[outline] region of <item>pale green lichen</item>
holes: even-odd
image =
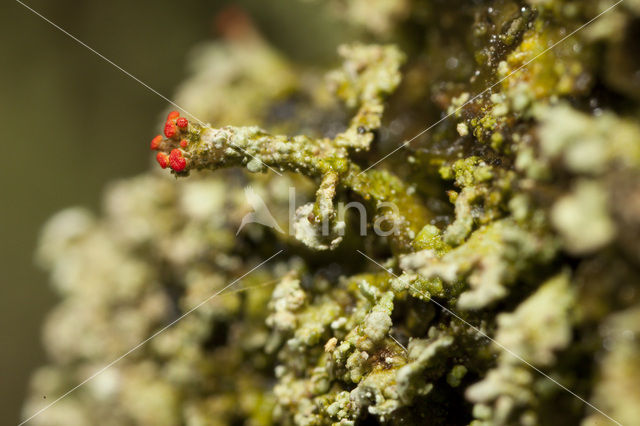
[[[324,250],[337,247],[344,232],[344,223],[337,215],[333,202],[338,187],[357,192],[367,201],[371,200],[375,210],[385,202],[398,199],[394,205],[400,209],[398,213],[388,218],[398,230],[391,235],[400,251],[404,248],[429,217],[427,210],[414,198],[399,180],[387,172],[364,171],[350,159],[351,151],[368,150],[375,130],[380,127],[384,100],[400,82],[399,66],[404,56],[393,46],[341,46],[341,52],[347,59],[342,69],[329,75],[336,92],[351,107],[358,107],[358,111],[347,130],[332,139],[295,136],[272,135],[257,127],[223,127],[215,130],[207,125],[191,124],[188,137],[189,145],[184,148],[183,156],[187,159],[187,167],[177,174],[184,176],[192,170],[215,169],[244,165],[252,172],[263,172],[268,170],[292,171],[321,180],[314,205],[302,205],[296,213],[295,234],[299,240],[312,248]],[[176,146],[171,140],[164,140],[162,147],[167,152]]]
[[[62,299],[43,328],[50,363],[34,374],[24,416],[30,415],[151,335],[149,342],[32,420],[35,424],[342,425],[371,424],[468,424],[479,425],[603,424],[614,419],[626,425],[638,420],[638,328],[640,241],[640,147],[632,43],[638,8],[630,1],[543,55],[539,54],[602,10],[602,2],[494,1],[476,3],[355,1],[330,3],[344,12],[344,20],[368,29],[370,37],[400,45],[351,43],[338,49],[344,63],[324,78],[318,69],[288,62],[254,32],[196,50],[195,73],[183,86],[176,99],[205,122],[191,121],[183,154],[188,163],[176,180],[154,171],[110,186],[101,216],[76,208],[53,217],[42,234],[38,256]],[[243,186],[266,202],[279,228],[251,224],[236,232],[248,212]],[[338,204],[361,201],[370,215],[363,233]],[[204,305],[198,304],[281,249],[283,253]],[[452,115],[377,165],[377,160],[447,114]],[[368,231],[381,222],[397,225],[398,233],[384,237]],[[296,187],[296,212],[288,228],[290,187]],[[155,332],[195,307],[195,311],[154,337]],[[162,152],[177,148],[178,140],[163,140]],[[497,81],[490,93],[474,96]],[[248,173],[222,169],[245,168]]]
[[[638,339],[640,331],[639,326],[640,312],[637,307],[620,312],[614,315],[604,323],[602,332],[604,336],[607,352],[603,361],[603,368],[596,382],[594,400],[608,414],[624,424],[632,424],[638,419],[639,407],[636,402],[640,399],[639,390],[637,385],[640,372],[639,359],[637,355],[640,349]],[[592,426],[607,421],[600,413],[592,415],[584,421],[585,425]]]
[[[551,220],[560,232],[567,250],[573,253],[580,254],[592,252],[608,244],[614,238],[616,230],[614,223],[607,211],[607,197],[604,189],[597,182],[583,181],[578,181],[575,191],[558,200],[554,205],[551,211]],[[583,232],[588,228],[590,232]]]
[[[497,321],[498,328],[495,337],[496,343],[509,350],[501,352],[497,367],[489,371],[485,379],[469,387],[466,394],[469,399],[481,405],[483,413],[479,421],[474,422],[475,425],[492,424],[510,424],[511,419],[516,419],[521,424],[535,424],[541,421],[529,407],[537,399],[555,393],[558,389],[551,387],[535,386],[540,377],[524,366],[522,360],[538,367],[548,366],[555,361],[555,354],[558,350],[566,348],[571,339],[571,329],[572,325],[570,311],[576,301],[570,289],[567,274],[554,277],[546,282],[530,297],[517,308],[515,312],[498,316]]]

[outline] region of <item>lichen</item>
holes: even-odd
[[[38,256],[61,300],[43,327],[49,363],[34,373],[24,412],[26,418],[78,385],[82,385],[32,419],[35,424],[248,424],[252,425],[461,424],[484,425],[637,423],[640,281],[640,127],[637,117],[638,87],[632,44],[639,8],[629,0],[567,39],[562,38],[599,14],[610,3],[591,1],[386,2],[330,1],[328,7],[344,12],[340,22],[371,43],[349,43],[338,48],[335,68],[312,67],[281,56],[245,21],[243,32],[195,50],[192,73],[175,97],[187,112],[170,112],[164,134],[151,141],[161,167],[110,186],[102,213],[94,214],[76,207],[53,216],[41,235]],[[245,223],[253,208],[244,201],[248,185],[252,200],[262,199],[273,217],[273,226]]]

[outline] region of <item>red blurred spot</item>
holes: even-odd
[[[242,8],[236,5],[230,5],[217,14],[214,21],[214,27],[224,38],[236,40],[246,38],[256,37],[257,33],[249,16]]]

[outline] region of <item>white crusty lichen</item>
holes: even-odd
[[[576,183],[576,189],[555,203],[551,211],[551,220],[564,240],[564,244],[569,251],[576,254],[583,254],[592,252],[607,245],[615,236],[616,231],[614,221],[609,217],[607,195],[604,187],[597,182],[586,180],[581,180]],[[586,228],[590,232],[585,232]]]
[[[627,425],[637,420],[638,294],[640,254],[640,172],[634,56],[628,54],[635,17],[624,4],[617,9],[617,31],[599,32],[597,45],[588,37],[576,36],[554,45],[596,13],[589,1],[556,7],[550,2],[383,2],[330,2],[346,11],[345,20],[365,25],[380,44],[351,43],[338,49],[343,63],[327,74],[318,67],[290,63],[266,43],[247,21],[223,39],[195,51],[196,68],[175,99],[197,118],[172,112],[165,135],[152,140],[161,166],[173,168],[173,176],[157,170],[110,185],[101,214],[75,209],[61,213],[44,228],[38,256],[61,299],[43,328],[49,363],[34,374],[24,412],[27,418],[145,339],[151,340],[32,420],[35,424],[352,425],[369,423],[507,425],[603,423],[607,414]],[[298,207],[288,228],[244,223],[260,197],[278,225],[287,223],[293,202]],[[359,202],[368,216],[359,230],[339,206]],[[384,237],[371,231],[383,221],[398,231]],[[624,90],[610,88],[611,75],[625,75]],[[258,269],[252,268],[276,253],[281,253]],[[476,96],[483,87],[494,84],[490,93]],[[207,300],[231,282],[234,286]]]
[[[526,424],[534,424],[538,421],[531,407],[546,393],[555,393],[558,388],[536,385],[541,379],[528,366],[533,365],[540,368],[554,364],[557,352],[567,347],[571,340],[572,328],[572,309],[575,303],[575,297],[571,288],[568,274],[564,273],[548,280],[531,296],[517,307],[514,312],[501,314],[497,319],[498,328],[495,335],[496,348],[500,353],[497,367],[489,371],[486,378],[468,388],[466,394],[469,399],[480,406],[478,410],[483,412],[476,424],[509,424],[511,418],[519,418],[519,422]]]
[[[640,163],[640,148],[637,143],[640,138],[640,128],[635,124],[617,117],[610,112],[606,112],[595,118],[577,111],[566,104],[560,104],[552,107],[539,107],[536,113],[541,122],[540,135],[542,154],[550,158],[560,158],[569,170],[575,173],[590,175],[596,175],[601,174],[611,167],[637,167]],[[611,129],[615,129],[616,137],[610,138]]]
[[[602,327],[602,332],[605,343],[602,353],[603,358],[598,371],[593,399],[594,403],[609,415],[623,424],[633,424],[640,417],[640,407],[637,403],[640,398],[640,390],[637,385],[640,375],[640,358],[638,354],[640,350],[640,311],[637,307],[622,311],[614,315],[605,322]],[[594,413],[584,421],[584,426],[595,426],[608,420],[600,413]]]

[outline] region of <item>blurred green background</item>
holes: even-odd
[[[100,208],[102,190],[109,181],[144,172],[152,160],[147,147],[166,102],[13,0],[0,4],[0,32],[3,42],[0,47],[0,114],[2,126],[2,160],[0,170],[2,189],[0,220],[1,249],[0,300],[0,424],[17,424],[30,372],[45,361],[40,339],[40,330],[43,319],[57,299],[48,286],[48,277],[35,266],[33,256],[40,228],[53,213],[68,206],[82,205],[96,210]],[[239,2],[204,0],[137,2],[118,0],[110,1],[30,0],[24,2],[166,96],[171,97],[176,86],[185,76],[185,58],[193,44],[215,38],[214,19],[217,12],[231,3],[239,4],[250,14],[265,37],[288,55],[302,62],[324,62],[333,58],[335,46],[341,36],[334,23],[314,5],[294,0],[261,1],[249,0]]]

